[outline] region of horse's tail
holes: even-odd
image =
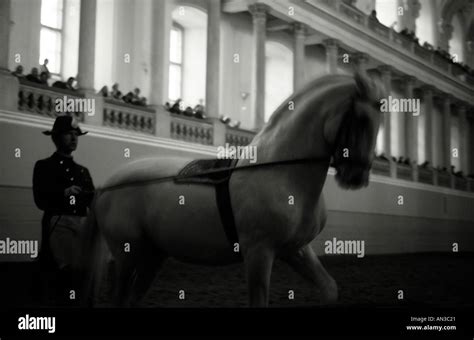
[[[82,267],[83,275],[83,291],[81,295],[81,306],[92,307],[99,292],[101,272],[101,245],[102,247],[101,237],[96,216],[96,203],[100,195],[100,189],[96,189],[89,211],[84,228],[84,235]]]

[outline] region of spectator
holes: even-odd
[[[140,90],[139,88],[135,88],[133,94],[133,98],[132,102],[136,103],[139,102],[141,98],[140,97]]]
[[[48,59],[44,59],[44,61],[43,65],[40,65],[40,71],[42,72],[46,72],[46,73],[48,77],[49,80],[50,76],[50,72],[47,66],[49,62],[49,60]]]
[[[376,10],[372,10],[370,14],[370,18],[376,22],[380,22],[379,21],[377,17],[377,13]]]
[[[204,112],[204,108],[202,104],[199,104],[194,107],[195,115],[195,117],[201,119],[205,118]]]
[[[132,104],[133,98],[133,94],[134,93],[131,92],[127,93],[124,97],[123,95],[122,100],[126,103]]]
[[[75,78],[73,77],[69,77],[67,81],[68,82],[59,81],[55,81],[57,82],[53,83],[52,87],[58,88],[65,89],[73,91],[76,91],[76,89],[74,86]]]
[[[186,108],[184,112],[184,115],[189,116],[194,116],[194,112],[192,108],[190,106],[186,107]]]
[[[34,67],[33,67],[30,74],[25,77],[26,80],[32,82],[40,84],[41,82],[39,78],[38,68]]]
[[[20,78],[24,77],[23,71],[23,67],[22,65],[18,65],[15,70],[15,71],[12,72],[12,76],[13,75],[17,77]]]
[[[114,83],[112,87],[111,96],[112,97],[115,99],[120,99],[122,98],[122,94],[120,90],[119,89],[119,85],[118,83]]]
[[[142,106],[147,106],[147,101],[146,97],[141,97],[137,104],[137,105]]]
[[[66,83],[67,90],[68,89],[74,91],[76,91],[77,90],[74,85],[75,81],[76,81],[74,77],[69,77]]]
[[[182,100],[181,99],[177,99],[175,103],[173,105],[170,110],[171,113],[181,114],[182,113],[181,108],[181,104]]]
[[[99,92],[98,93],[98,94],[103,96],[104,97],[108,97],[109,93],[108,88],[105,84],[105,86],[103,86]]]
[[[48,82],[49,76],[47,72],[41,72],[40,76],[40,80],[41,84],[48,86]]]

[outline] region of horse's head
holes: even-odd
[[[355,83],[355,88],[354,93],[348,105],[343,113],[338,115],[338,119],[330,119],[327,124],[328,131],[332,131],[331,138],[334,152],[332,156],[336,174],[335,179],[340,186],[346,189],[358,189],[368,185],[369,179],[369,173],[373,162],[375,147],[380,121],[380,100],[383,96],[382,86],[376,86],[374,82],[366,76],[357,72],[354,77]]]

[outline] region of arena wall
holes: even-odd
[[[365,254],[379,254],[425,252],[451,252],[456,242],[460,252],[474,251],[474,194],[374,175],[368,188],[356,191],[342,191],[334,181],[334,172],[331,168],[324,189],[324,194],[328,211],[327,226],[313,244],[319,254],[324,254],[324,242],[328,240],[365,240]],[[1,151],[0,156],[0,239],[39,239],[41,213],[34,204],[32,194],[32,174],[35,161],[50,156],[54,150],[51,140],[40,132],[51,127],[54,120],[38,116],[15,113],[0,112]],[[90,131],[88,135],[81,138],[75,160],[89,168],[96,186],[100,186],[117,167],[131,160],[149,156],[177,156],[197,158],[211,158],[216,156],[216,148],[133,133],[111,128],[83,125],[84,129]],[[0,260],[23,261],[29,258],[1,256]],[[124,158],[124,148],[130,148],[131,158]],[[16,148],[21,149],[21,157],[15,158]]]

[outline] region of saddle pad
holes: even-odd
[[[228,180],[231,176],[232,170],[227,170],[219,171],[219,169],[234,168],[238,161],[234,159],[199,159],[190,162],[182,169],[174,179],[176,183],[195,183],[215,185]],[[215,173],[207,173],[205,172],[216,171]]]

